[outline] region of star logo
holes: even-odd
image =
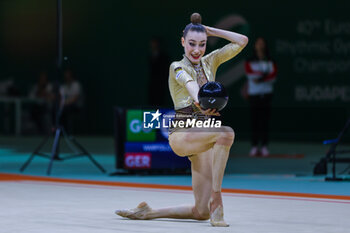
[[[160,118],[159,117],[163,114],[159,112],[159,109],[157,109],[157,111],[153,113],[151,112],[144,112],[144,128],[146,128],[159,129],[161,126]]]
[[[159,113],[159,109],[157,109],[157,110],[155,113],[151,113],[151,114],[153,117],[151,121],[152,122],[155,120],[159,121],[159,116],[161,116],[161,113]]]

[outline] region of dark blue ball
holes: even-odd
[[[198,93],[198,97],[199,103],[202,109],[206,110],[207,109],[216,109],[217,111],[221,111],[226,105],[228,101],[228,96],[226,91],[224,87],[221,83],[217,82],[207,82],[207,83],[203,85],[200,89]]]

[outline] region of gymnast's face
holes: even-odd
[[[193,31],[189,31],[184,39],[184,37],[181,38],[182,45],[184,48],[186,57],[194,64],[199,64],[201,58],[205,53],[206,49],[207,37],[206,33],[202,32]]]

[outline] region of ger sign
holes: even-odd
[[[151,153],[147,153],[142,152],[138,153],[125,153],[124,164],[125,164],[125,168],[130,169],[142,169],[151,168]]]

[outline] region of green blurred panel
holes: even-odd
[[[156,131],[151,129],[147,129],[143,128],[143,111],[141,110],[128,110],[127,113],[126,118],[126,122],[127,138],[126,136],[127,141],[134,142],[152,142],[156,140]]]

